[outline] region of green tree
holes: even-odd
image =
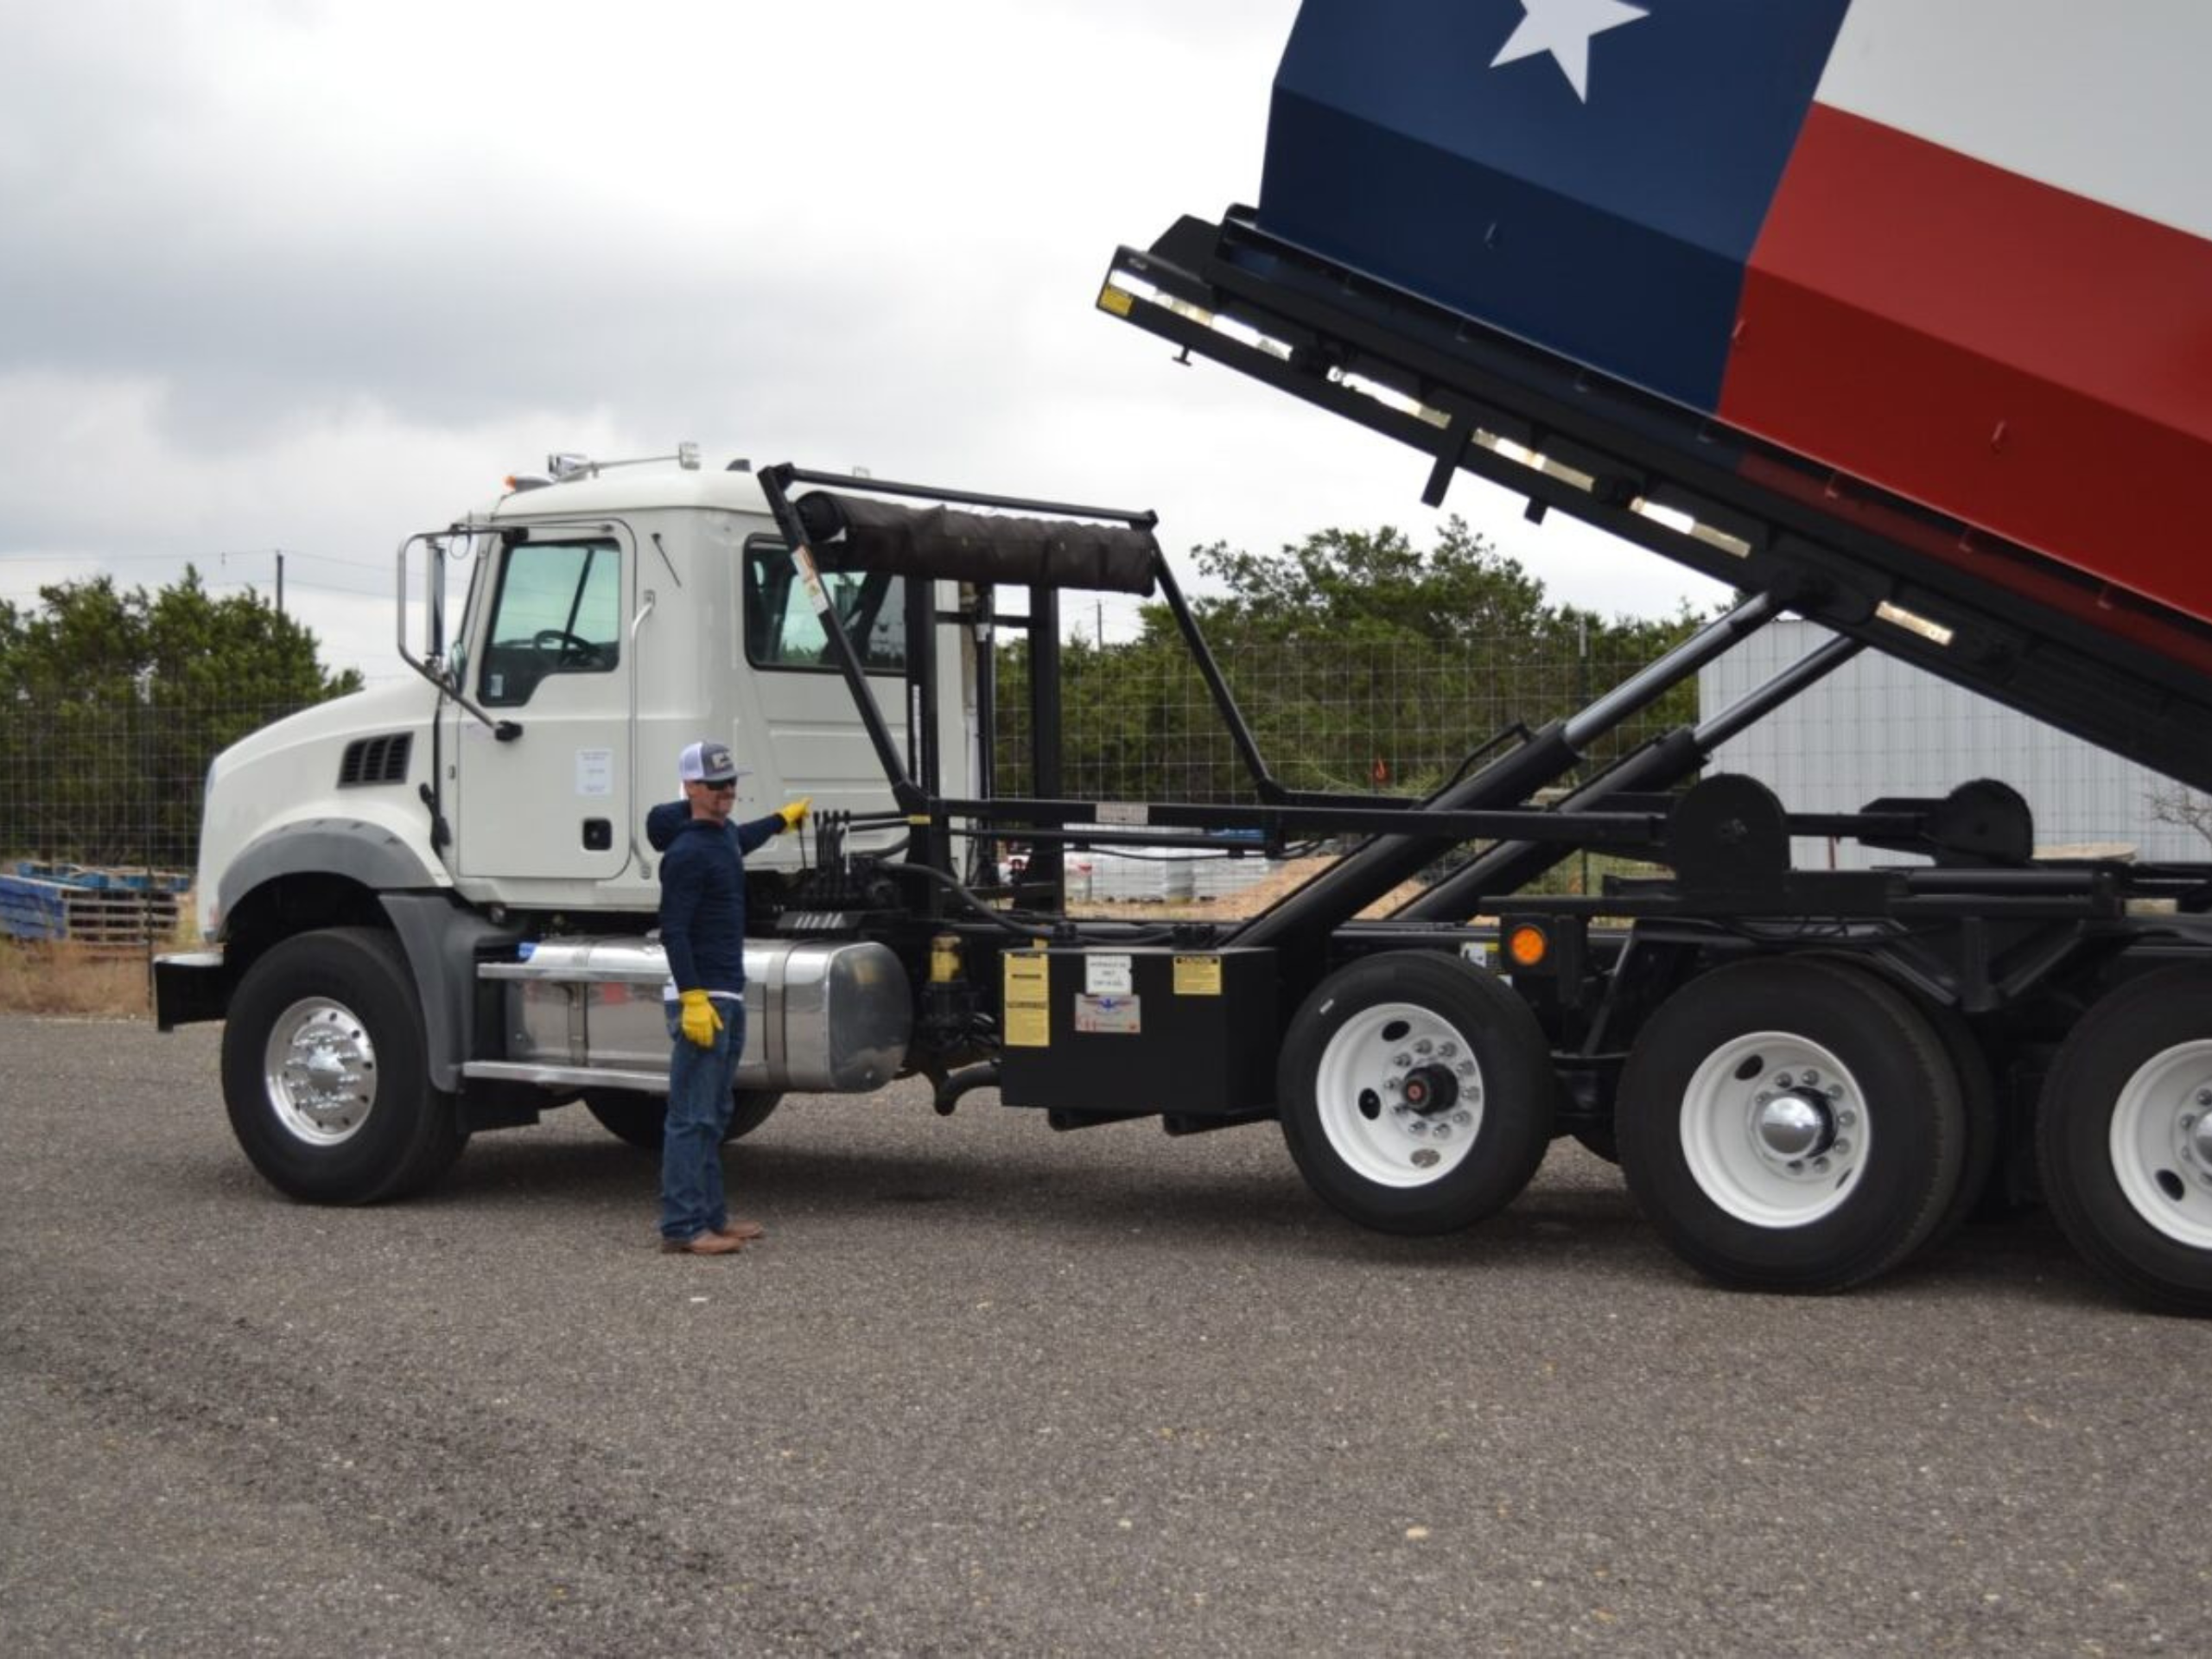
[[[1371,532],[1325,528],[1275,556],[1258,556],[1217,543],[1192,550],[1200,571],[1227,590],[1193,607],[1210,635],[1242,644],[1257,639],[1459,643],[1531,638],[1545,632],[1554,620],[1541,582],[1453,516],[1443,526],[1433,546],[1423,552],[1403,532],[1387,525]],[[1159,626],[1172,626],[1163,607],[1154,607]]]
[[[1397,529],[1320,531],[1270,557],[1217,543],[1192,552],[1213,591],[1193,599],[1193,608],[1274,771],[1294,788],[1427,793],[1497,728],[1557,720],[1654,658],[1705,620],[1688,608],[1665,620],[1604,616],[1550,601],[1541,581],[1454,517],[1424,550]],[[1249,798],[1249,781],[1206,703],[1166,607],[1146,606],[1139,639],[1111,646],[1071,641],[1061,658],[1070,783],[1076,791],[1225,800]],[[1593,760],[1695,715],[1695,686],[1682,685],[1595,753]],[[1018,709],[1027,664],[1019,644],[1001,654],[1008,704]],[[1001,745],[1003,787],[1020,792],[1020,745]]]
[[[0,767],[10,785],[0,796],[0,849],[18,856],[99,864],[186,861],[192,854],[207,767],[215,753],[272,718],[360,687],[359,674],[324,670],[313,632],[276,610],[254,592],[212,596],[194,568],[179,582],[150,594],[142,587],[121,590],[109,575],[42,588],[37,609],[0,603]]]

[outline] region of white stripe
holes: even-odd
[[[2205,79],[2212,60],[2212,4],[2204,0],[1854,0],[1815,97],[1825,104],[2040,181],[2212,239],[2212,102]]]

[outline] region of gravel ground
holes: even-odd
[[[735,1260],[664,1259],[652,1249],[653,1167],[570,1109],[535,1129],[481,1137],[435,1195],[373,1211],[296,1207],[258,1182],[227,1136],[211,1028],[0,1019],[0,1632],[10,1654],[698,1654],[2121,1653],[2212,1651],[2193,1392],[2207,1374],[2206,1328],[2134,1313],[2092,1281],[2041,1218],[1970,1230],[1926,1266],[1851,1298],[1798,1300],[1721,1294],[1688,1276],[1638,1219],[1614,1172],[1564,1142],[1522,1200],[1497,1223],[1450,1241],[1392,1241],[1341,1224],[1306,1194],[1269,1128],[1173,1141],[1141,1123],[1059,1135],[982,1095],[943,1122],[912,1086],[873,1100],[798,1099],[729,1155],[734,1184],[772,1235]]]

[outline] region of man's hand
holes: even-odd
[[[795,829],[805,819],[810,806],[810,797],[804,797],[793,801],[779,809],[777,816],[780,817],[785,830]]]
[[[724,1029],[724,1022],[714,1007],[707,991],[702,988],[681,991],[681,1028],[684,1036],[694,1044],[702,1048],[713,1048],[718,1034]]]

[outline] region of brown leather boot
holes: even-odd
[[[701,1255],[716,1255],[737,1253],[744,1248],[745,1240],[714,1231],[703,1231],[688,1239],[662,1238],[659,1247],[660,1252],[665,1254],[685,1254]]]
[[[747,1242],[765,1236],[766,1230],[762,1224],[755,1221],[731,1218],[721,1228],[714,1230],[721,1236],[736,1239],[741,1243]]]

